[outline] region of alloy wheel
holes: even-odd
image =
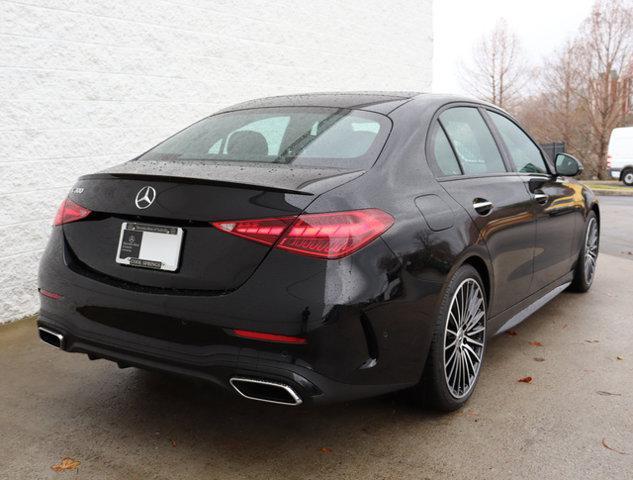
[[[627,172],[624,176],[623,180],[625,184],[629,185],[633,185],[633,172]]]
[[[598,232],[597,223],[595,218],[591,218],[588,224],[585,241],[585,258],[584,263],[585,273],[585,277],[587,284],[591,284],[595,272],[598,253]]]
[[[446,383],[452,396],[458,399],[466,396],[472,389],[476,382],[483,358],[486,322],[486,316],[484,296],[481,288],[478,282],[472,278],[468,278],[461,283],[453,295],[447,316],[444,338],[444,374]]]

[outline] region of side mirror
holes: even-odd
[[[580,161],[571,155],[564,153],[560,153],[556,155],[555,160],[556,173],[561,176],[566,176],[571,177],[575,176],[579,174],[583,171],[583,167]]]

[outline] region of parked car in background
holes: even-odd
[[[611,177],[621,181],[628,186],[633,186],[633,126],[627,127],[617,128],[613,130],[610,139],[608,150],[608,162]]]
[[[203,119],[130,162],[79,179],[60,208],[39,271],[41,307],[38,325],[41,339],[64,350],[115,361],[120,365],[162,370],[205,379],[249,399],[288,405],[360,398],[413,387],[439,410],[455,410],[468,400],[477,382],[489,338],[516,325],[566,288],[586,292],[593,282],[599,245],[599,207],[591,190],[571,178],[583,169],[577,159],[560,152],[553,163],[513,118],[495,106],[459,97],[425,94],[380,92],[317,94],[268,98],[240,104]]]

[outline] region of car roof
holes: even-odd
[[[320,92],[268,97],[251,100],[228,107],[219,112],[258,108],[299,106],[308,107],[323,107],[353,109],[376,111],[380,113],[387,113],[413,98],[421,94],[420,92],[390,91],[351,91],[347,92]]]
[[[432,105],[441,105],[445,103],[460,102],[474,103],[484,106],[496,107],[485,102],[459,95],[447,94],[437,94],[408,91],[342,91],[340,92],[321,92],[274,96],[250,100],[222,109],[217,113],[239,110],[278,107],[323,107],[353,109],[371,111],[386,114],[407,103],[414,98],[419,102]]]

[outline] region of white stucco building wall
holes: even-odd
[[[0,0],[0,323],[33,313],[37,310],[37,264],[45,244],[56,208],[77,176],[128,160],[172,133],[219,108],[254,97],[313,91],[342,90],[430,90],[432,53],[432,0],[336,0]]]

